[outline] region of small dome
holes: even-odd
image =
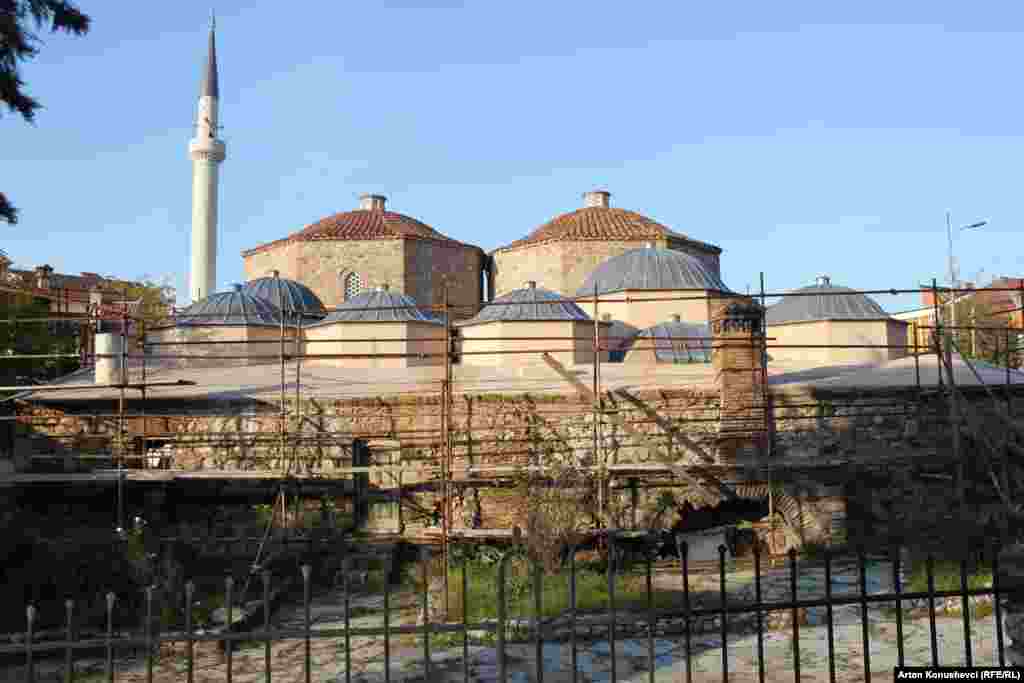
[[[459,324],[462,325],[500,321],[588,321],[592,319],[575,303],[567,300],[561,295],[546,289],[536,287],[536,283],[530,282],[526,287],[509,292],[497,298],[485,307],[474,317]]]
[[[716,290],[726,292],[730,291],[717,275],[694,256],[680,251],[650,247],[645,247],[631,250],[603,262],[591,273],[576,293],[577,297],[593,296],[596,283],[598,294],[629,290]]]
[[[657,324],[638,333],[633,339],[631,353],[653,353],[657,362],[668,363],[711,362],[712,338],[710,327],[706,324],[682,322],[678,320],[666,322]]]
[[[296,312],[300,317],[302,323],[312,322],[322,319],[326,314],[325,307],[318,297],[306,286],[296,281],[284,278],[262,277],[248,282],[243,286],[242,292],[263,300],[276,308],[280,308],[286,315],[286,321],[294,321]],[[279,306],[279,302],[283,302],[283,306]]]
[[[612,362],[621,362],[624,358],[627,351],[639,331],[638,328],[623,321],[605,318],[605,321],[610,323],[607,333],[607,337],[609,352],[609,360]]]
[[[419,309],[415,300],[410,296],[384,288],[365,291],[341,304],[321,321],[312,323],[306,327],[347,322],[351,323],[364,322],[415,322],[435,324],[441,324],[441,321],[426,312]]]
[[[886,319],[890,317],[873,299],[848,288],[832,285],[828,277],[820,276],[815,284],[793,291],[798,296],[784,296],[781,301],[767,308],[765,315],[766,325],[774,324],[823,320],[877,320]]]
[[[279,326],[281,322],[279,310],[262,299],[253,296],[242,291],[242,287],[238,284],[233,291],[216,293],[189,306],[174,318],[177,326],[243,326],[250,325],[265,326],[270,325]]]

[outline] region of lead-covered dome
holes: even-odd
[[[657,362],[670,363],[711,362],[712,337],[708,324],[684,322],[675,316],[671,321],[663,322],[641,331],[633,338],[629,352],[638,353],[653,354]]]
[[[598,294],[629,290],[704,290],[729,291],[718,275],[697,258],[689,254],[675,250],[650,247],[645,247],[631,250],[604,261],[588,276],[576,293],[577,297],[593,296],[596,284]]]
[[[468,325],[487,322],[508,321],[590,321],[591,319],[577,304],[552,291],[537,287],[535,282],[529,282],[526,287],[512,291],[498,297],[491,303],[486,306],[474,317],[459,324]]]
[[[326,315],[325,307],[319,298],[306,286],[293,280],[277,277],[262,277],[248,282],[243,286],[242,291],[247,294],[256,298],[261,299],[284,313],[287,321],[294,322],[297,313],[302,324],[318,321]]]
[[[308,327],[338,323],[393,322],[414,322],[434,324],[441,324],[440,320],[419,308],[415,300],[406,294],[392,291],[386,285],[374,290],[363,292],[341,304],[328,314],[323,320],[306,325]]]
[[[241,285],[236,285],[232,291],[216,293],[189,306],[174,317],[173,324],[180,326],[279,326],[282,320],[278,309],[267,302],[244,292]]]
[[[784,296],[781,301],[767,308],[765,318],[767,325],[775,324],[824,320],[877,320],[886,319],[890,317],[874,300],[849,288],[832,285],[828,276],[819,276],[815,284],[795,290],[789,295]]]

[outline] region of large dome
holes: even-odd
[[[256,298],[260,299],[281,310],[286,314],[286,321],[294,321],[295,313],[299,315],[302,323],[320,320],[326,315],[325,307],[318,297],[306,286],[296,281],[284,278],[264,277],[247,282],[241,291]]]
[[[514,290],[496,298],[493,302],[484,307],[476,316],[459,324],[464,325],[501,321],[588,321],[592,319],[575,303],[567,300],[559,294],[546,289],[536,287],[536,283],[530,282],[525,288]]]
[[[361,198],[360,209],[337,213],[322,219],[285,238],[261,245],[242,253],[246,256],[291,242],[316,241],[364,241],[412,239],[461,244],[414,218],[385,209],[386,198],[378,195],[365,195]]]
[[[874,300],[849,288],[832,285],[828,276],[820,276],[815,284],[795,290],[792,295],[784,296],[781,301],[767,308],[765,318],[767,325],[775,324],[824,320],[875,320],[886,319],[890,317]]]
[[[419,309],[414,299],[406,294],[390,291],[386,286],[375,290],[365,291],[341,304],[321,321],[309,324],[307,327],[343,322],[348,323],[373,322],[415,322],[441,324],[440,320]]]
[[[233,291],[216,293],[189,306],[174,318],[174,324],[182,326],[279,326],[281,322],[279,310],[264,300],[243,292],[241,285],[236,285]]]
[[[706,267],[699,259],[680,251],[650,247],[645,247],[628,251],[605,261],[590,274],[576,293],[577,297],[593,296],[596,284],[598,294],[628,290],[708,290],[729,291],[718,275]]]
[[[720,253],[720,247],[699,241],[673,230],[637,212],[609,206],[610,193],[603,191],[585,193],[587,206],[558,216],[542,225],[525,237],[497,250],[500,251],[528,245],[557,241],[638,241],[671,239],[689,243],[705,251]]]

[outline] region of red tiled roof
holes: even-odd
[[[447,243],[453,245],[471,247],[446,236],[414,218],[390,211],[370,210],[362,209],[338,213],[320,220],[285,238],[266,243],[242,252],[243,257],[249,255],[291,242],[327,240],[331,241],[352,240],[381,240],[414,239],[427,240]]]
[[[526,237],[496,250],[501,251],[529,245],[555,241],[608,241],[612,240],[639,241],[663,238],[671,238],[687,242],[709,252],[720,253],[722,249],[712,244],[699,241],[671,230],[665,226],[638,213],[620,208],[604,207],[585,207],[559,216],[541,226]]]

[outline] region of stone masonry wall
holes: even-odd
[[[471,317],[477,313],[479,305],[483,299],[482,282],[482,271],[485,257],[483,252],[475,248],[417,240],[408,240],[405,246],[405,291],[422,306],[443,306],[445,278],[447,279],[449,305],[453,307],[452,318],[458,320]]]
[[[609,259],[632,249],[643,247],[646,241],[595,241],[553,242],[527,245],[493,253],[496,297],[521,287],[528,281],[536,281],[539,286],[558,292],[568,297],[574,297],[586,279],[598,265]],[[670,248],[694,254],[703,260],[710,257],[717,270],[717,257],[697,250],[692,246],[678,241],[668,245],[663,239],[655,242],[658,248]]]

